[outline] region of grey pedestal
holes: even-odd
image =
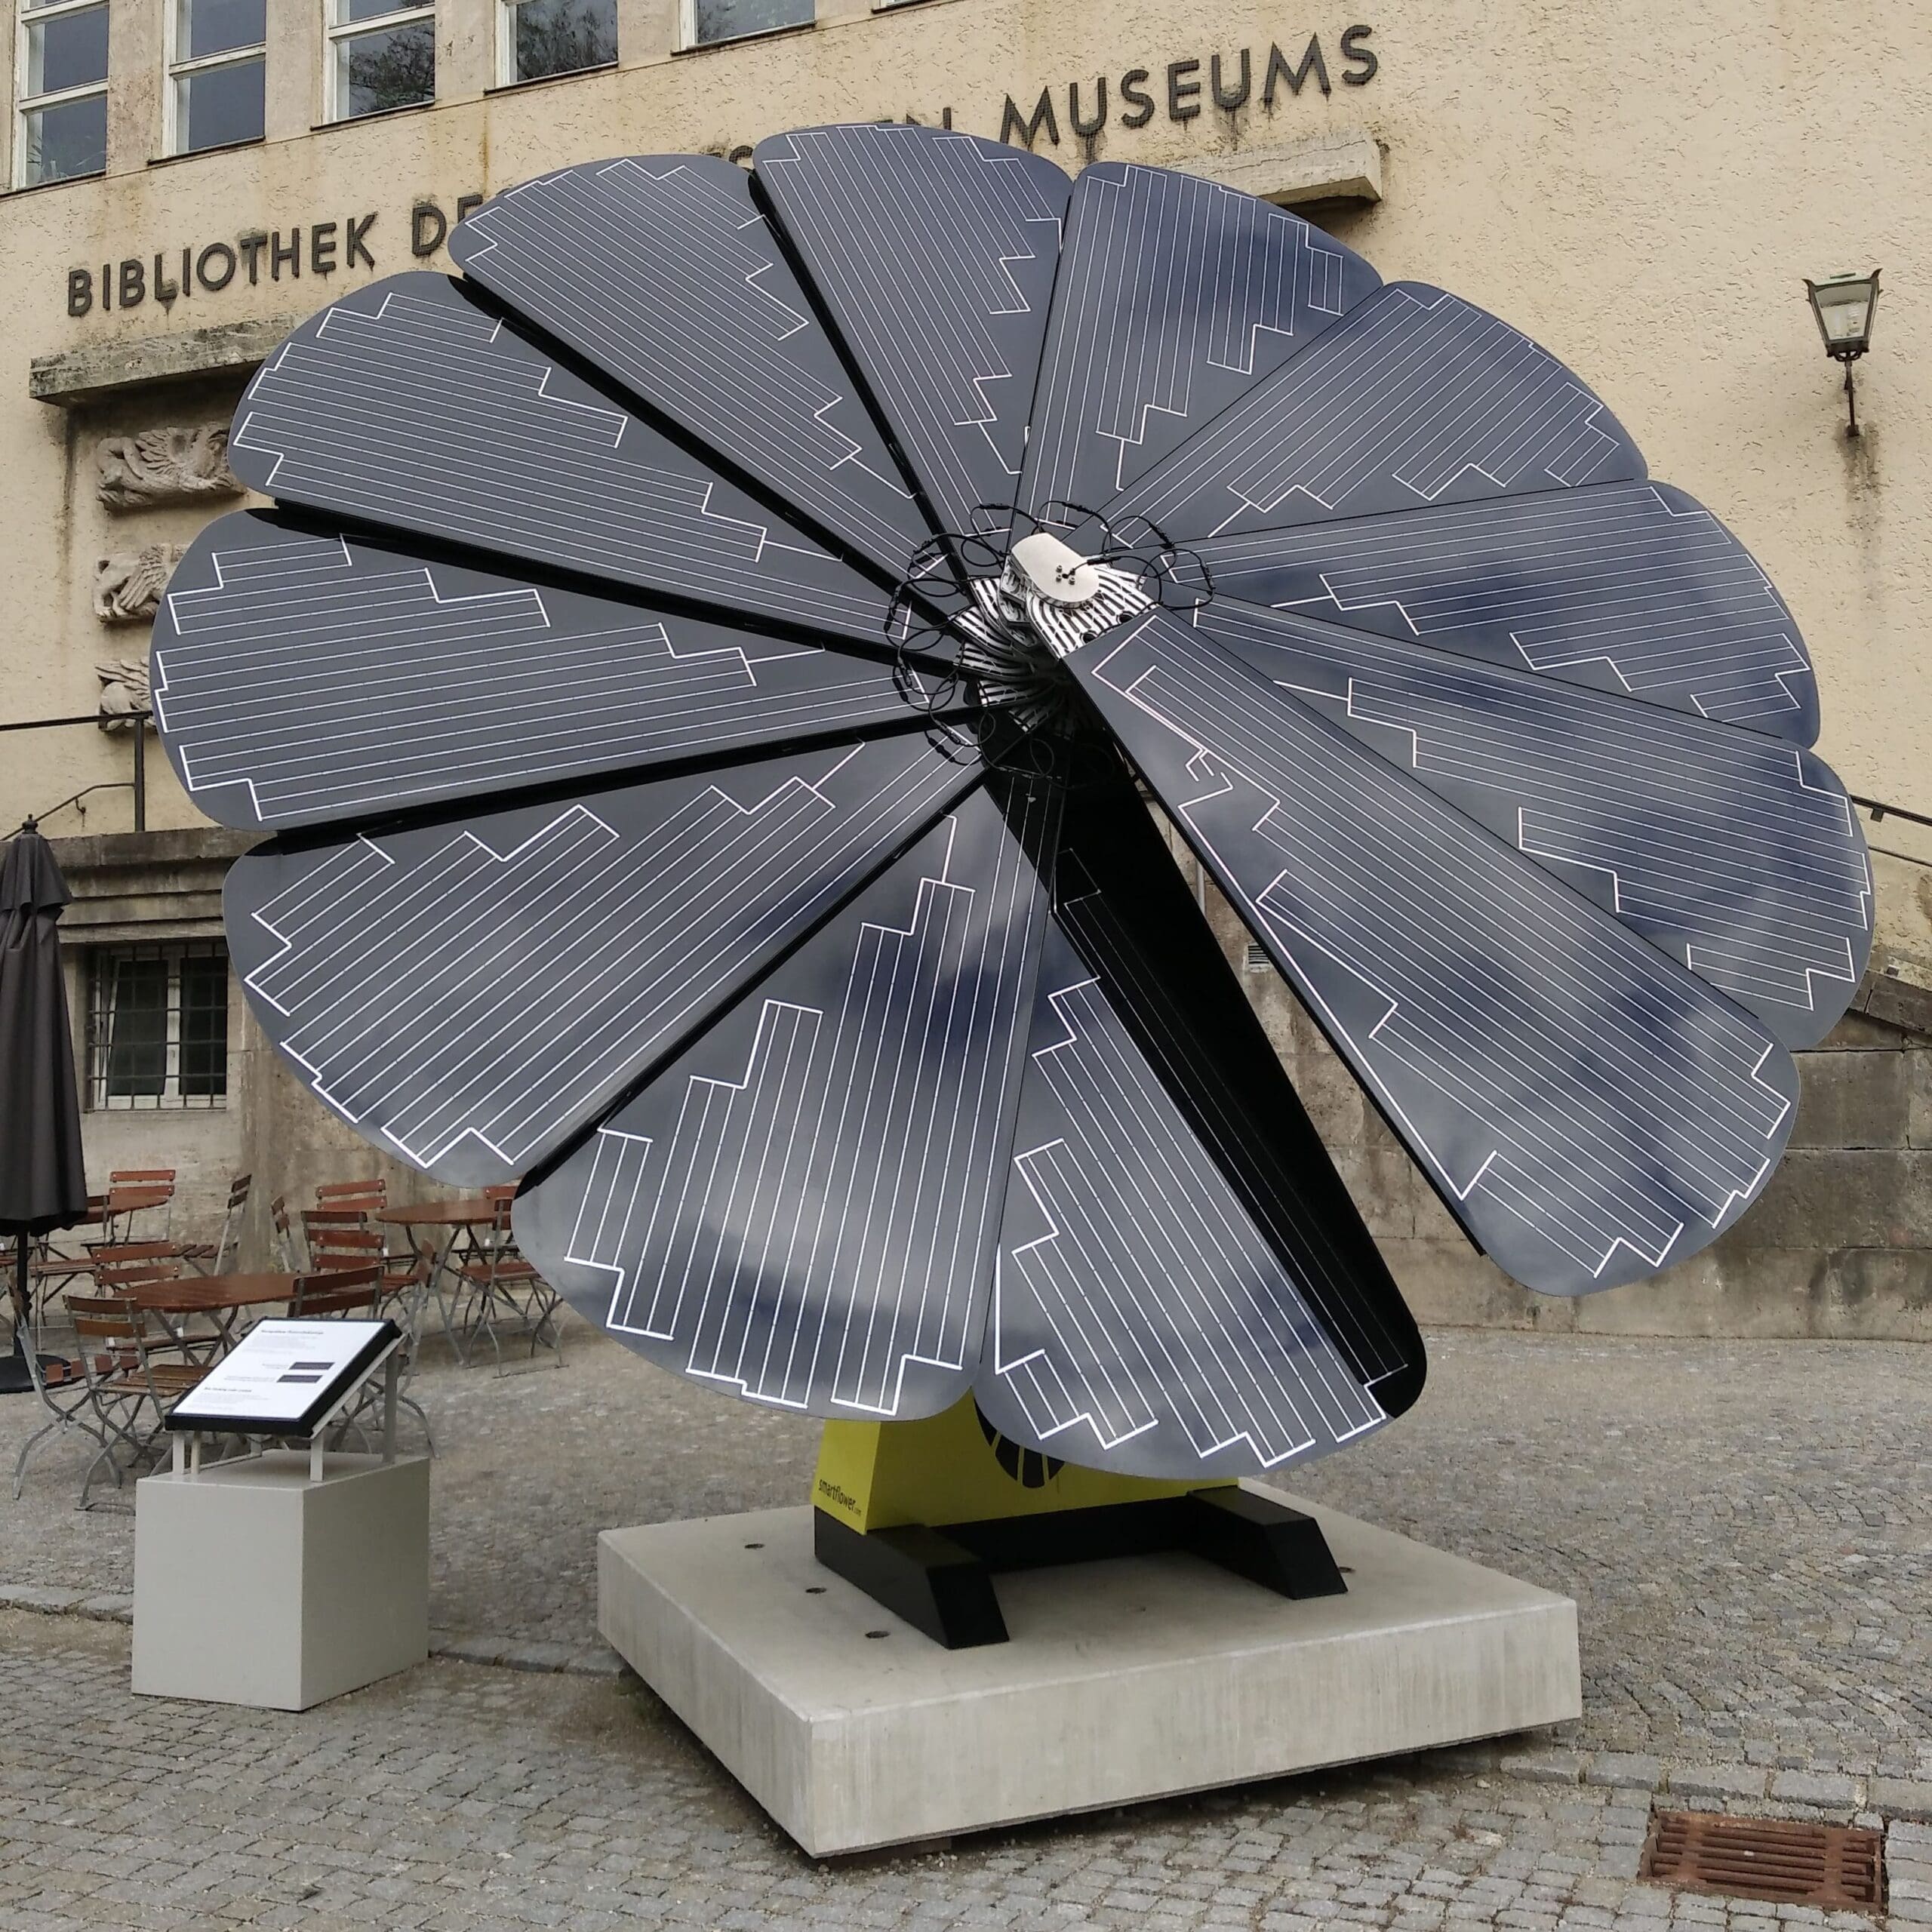
[[[143,1694],[288,1709],[302,1709],[422,1662],[428,1651],[429,1461],[423,1456],[330,1455],[320,1480],[312,1478],[308,1453],[279,1452],[203,1466],[198,1474],[168,1470],[143,1478],[137,1487],[133,1690]]]
[[[1340,1514],[1284,1496],[1316,1516],[1349,1585],[1347,1595],[1291,1602],[1198,1559],[1179,1554],[1017,1573],[998,1580],[1009,1642],[949,1652],[910,1629],[814,1561],[808,1508],[608,1531],[600,1539],[600,1626],[606,1638],[805,1850],[819,1856],[936,1837],[1549,1725],[1581,1714],[1576,1613],[1573,1602]]]

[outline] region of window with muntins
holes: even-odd
[[[106,156],[109,8],[106,0],[18,0],[16,59],[16,127],[14,186],[26,186],[98,174],[104,171]]]
[[[688,48],[714,44],[785,28],[811,24],[815,17],[815,0],[683,0],[683,45]]]
[[[396,0],[329,0],[328,63],[328,107],[331,119],[346,120],[399,108],[429,104],[435,97],[435,39],[434,5],[398,5]]]
[[[170,0],[167,152],[180,155],[260,139],[264,133],[266,0]]]
[[[612,65],[618,60],[617,0],[500,0],[499,83],[509,85]]]
[[[91,951],[88,1057],[89,1106],[97,1109],[211,1108],[224,1105],[227,1091],[228,959],[219,942],[185,942],[95,948]]]

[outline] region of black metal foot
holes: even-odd
[[[1237,1487],[1220,1486],[1177,1497],[932,1527],[915,1524],[860,1534],[822,1510],[814,1510],[817,1559],[891,1611],[949,1650],[999,1642],[1008,1638],[992,1583],[993,1573],[1176,1550],[1189,1552],[1284,1597],[1297,1599],[1344,1593],[1347,1587],[1315,1518]]]
[[[817,1559],[887,1609],[949,1650],[1007,1641],[1008,1635],[985,1563],[941,1533],[918,1524],[859,1533],[821,1510],[814,1510],[814,1543]]]

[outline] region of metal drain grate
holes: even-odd
[[[1792,1820],[1760,1820],[1685,1812],[1654,1813],[1638,1876],[1672,1885],[1741,1897],[1838,1909],[1878,1909],[1884,1900],[1882,1838],[1871,1830]]]

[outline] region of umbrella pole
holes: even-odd
[[[30,1362],[23,1351],[22,1340],[28,1326],[29,1241],[24,1229],[17,1235],[15,1249],[15,1274],[11,1298],[14,1320],[9,1325],[12,1331],[8,1355],[0,1358],[0,1393],[26,1393],[33,1386]],[[26,1346],[32,1346],[30,1337]]]

